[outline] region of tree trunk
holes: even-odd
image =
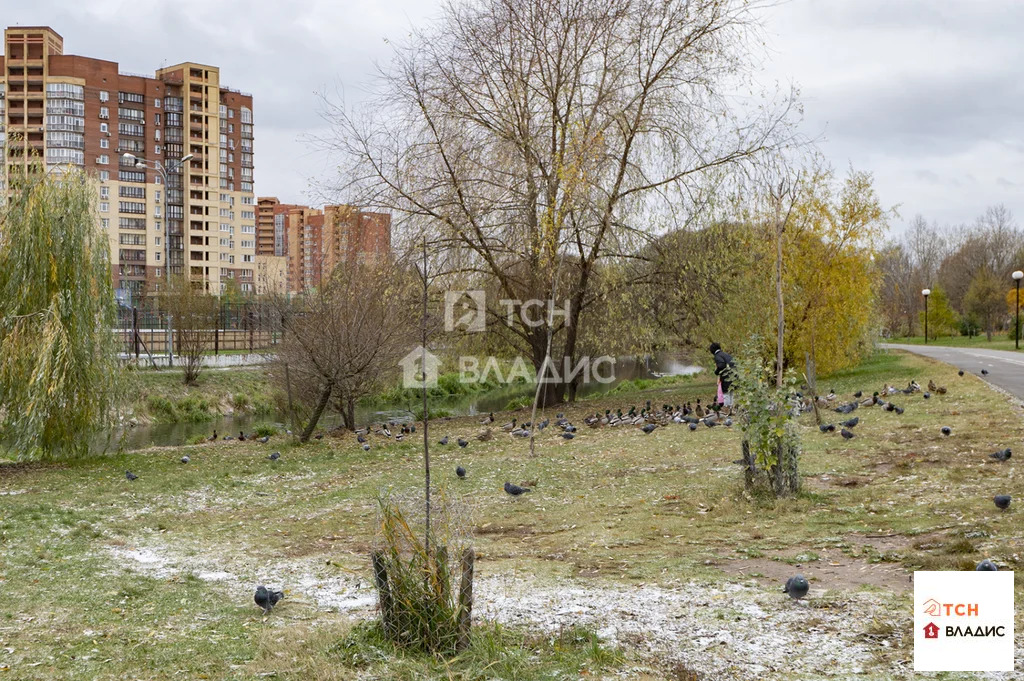
[[[782,283],[783,250],[782,243],[783,225],[779,224],[777,216],[776,263],[776,290],[778,314],[777,319],[777,350],[776,354],[777,366],[776,386],[780,388],[783,384],[784,368],[784,303]]]
[[[325,387],[305,429],[300,438],[300,442],[307,443],[316,427],[319,420],[329,401],[334,384],[328,383]]]

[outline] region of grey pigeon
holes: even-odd
[[[731,427],[733,424],[733,422],[731,418],[727,418],[724,424],[727,427]]]
[[[698,426],[697,425],[696,423],[690,422],[688,428],[692,431],[696,431]]]
[[[962,369],[958,371],[958,375],[962,377],[964,375],[964,371]]]
[[[274,453],[270,454],[267,458],[274,461],[278,460],[281,457],[280,452],[272,452]]]
[[[1006,510],[1010,506],[1011,500],[1011,495],[996,495],[994,498],[994,502],[997,508],[1002,510]]]
[[[793,599],[799,599],[805,597],[809,590],[809,584],[805,577],[799,574],[789,578],[786,583],[783,592],[788,594]]]
[[[450,437],[446,436],[439,440],[439,444],[443,446],[447,446],[449,442],[449,438]]]
[[[998,571],[998,567],[991,560],[986,558],[977,564],[976,571]]]
[[[511,432],[511,435],[515,437],[525,438],[530,436],[530,431],[524,428],[517,428]]]
[[[859,421],[859,417],[855,417],[841,423],[841,425],[847,428],[852,428],[858,425]]]
[[[132,481],[136,480],[138,477],[137,475],[133,473],[129,470],[125,471],[125,476],[127,480]]]
[[[363,444],[367,442],[366,438],[361,434],[357,434],[357,442],[361,444]]]
[[[840,432],[843,438],[848,440],[855,437],[854,433],[850,431],[843,427]]]
[[[180,461],[182,464],[186,464],[190,462],[190,457],[187,455],[181,457]]]
[[[468,446],[469,442],[461,437],[457,439],[457,443],[460,448],[464,448]]]
[[[836,428],[834,424],[823,424],[819,426],[819,430],[824,433],[825,432],[834,432]]]
[[[657,424],[645,424],[641,429],[645,434],[649,434],[657,428]]]
[[[460,465],[456,467],[456,473],[457,477],[461,479],[465,479],[466,475],[466,470]]]
[[[988,375],[988,373],[989,373],[987,369],[982,369],[981,372],[982,375]]]
[[[931,395],[929,392],[925,392],[923,395],[924,399],[930,399]]]
[[[1003,449],[1004,450],[990,454],[989,457],[999,461],[1006,461],[1011,458],[1012,452],[1010,448]]]
[[[269,436],[263,436],[257,439],[257,441],[264,444],[268,442],[269,440]]]
[[[952,435],[951,434],[951,428],[947,426],[943,426],[941,429],[941,433],[946,436]]]
[[[570,440],[574,439],[575,435],[571,432],[563,432],[561,435],[562,438],[566,440]]]
[[[863,396],[863,392],[859,390],[852,396],[859,399]]]
[[[544,420],[538,424],[537,429],[541,431],[545,429],[549,424],[549,419]]]
[[[367,443],[363,443],[362,446],[363,451],[370,451],[370,445]]]
[[[524,493],[531,492],[530,488],[521,487],[510,482],[506,481],[504,485],[504,490],[510,495],[517,497]]]
[[[262,608],[265,614],[269,612],[280,600],[284,598],[284,593],[281,591],[276,591],[268,590],[265,586],[261,585],[257,587],[254,597],[254,600],[257,605]]]

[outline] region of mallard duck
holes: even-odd
[[[516,428],[517,423],[517,419],[513,417],[512,421],[511,421],[501,426],[502,429],[506,432],[510,432]]]

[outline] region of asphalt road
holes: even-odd
[[[904,350],[942,361],[957,367],[1007,391],[1020,399],[1024,399],[1024,353],[998,350],[983,350],[951,347],[895,344],[882,344],[883,348]],[[988,375],[980,375],[983,368],[989,371]]]

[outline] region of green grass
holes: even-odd
[[[268,444],[221,442],[106,456],[61,464],[0,464],[0,676],[15,679],[161,679],[354,678],[577,678],[625,668],[621,660],[646,648],[613,650],[581,631],[571,644],[540,632],[480,625],[472,652],[446,662],[399,653],[376,641],[373,632],[294,593],[265,621],[251,602],[251,586],[262,580],[294,581],[296,565],[320,566],[346,578],[369,581],[368,558],[377,495],[384,486],[400,491],[422,490],[423,462],[419,436],[398,442],[371,435],[371,451],[363,452],[354,437],[324,438],[301,448],[275,434]],[[821,388],[844,395],[932,379],[950,390],[925,402],[919,394],[891,398],[907,410],[903,416],[863,407],[853,441],[820,433],[808,414],[800,418],[804,491],[794,499],[748,499],[741,486],[739,429],[665,427],[645,436],[637,428],[586,428],[581,419],[594,411],[710,398],[715,387],[708,377],[651,386],[646,391],[603,396],[558,409],[581,428],[571,443],[548,430],[537,441],[537,456],[529,457],[527,443],[498,432],[489,443],[473,439],[481,428],[475,416],[430,422],[430,442],[446,435],[470,439],[469,448],[432,447],[433,480],[470,506],[481,577],[527,576],[552,585],[583,579],[598,585],[678,584],[682,580],[745,581],[730,567],[745,562],[767,592],[777,592],[776,570],[821,570],[836,554],[864,570],[965,569],[985,556],[1016,570],[1024,529],[1014,512],[997,512],[991,495],[1018,490],[1014,463],[992,464],[986,454],[1024,439],[1024,424],[1010,403],[975,376],[958,377],[955,368],[896,352],[876,354],[862,366],[822,379]],[[871,637],[908,626],[908,597],[892,595],[874,610],[871,621],[847,620]],[[133,563],[116,552],[151,546],[172,552],[182,563],[176,570],[148,576],[123,569]],[[809,613],[842,612],[846,592],[884,587],[834,583]],[[190,561],[203,559],[230,573],[244,589],[191,577]],[[888,665],[907,658],[906,647],[879,649],[876,679],[896,675]],[[500,489],[505,480],[534,483],[534,493],[512,501]],[[624,678],[686,678],[645,658],[659,673],[624,672]],[[457,463],[469,469],[468,480],[457,481],[452,471]],[[125,468],[140,474],[133,484],[124,479]],[[942,437],[939,426],[952,425],[953,437]],[[274,449],[283,454],[275,464],[265,458]],[[193,460],[185,467],[177,460],[187,452]]]
[[[1008,338],[1006,332],[994,333],[991,343],[984,334],[972,337],[964,336],[941,337],[936,339],[929,338],[928,345],[972,348],[977,349],[1016,350],[1013,338]],[[902,344],[924,345],[924,335],[919,336],[886,339],[887,342]]]
[[[136,418],[164,423],[201,422],[211,420],[230,411],[258,414],[268,414],[279,408],[285,400],[268,378],[263,367],[224,369],[204,369],[200,375],[196,386],[184,386],[181,370],[139,370],[133,374],[134,412]]]

